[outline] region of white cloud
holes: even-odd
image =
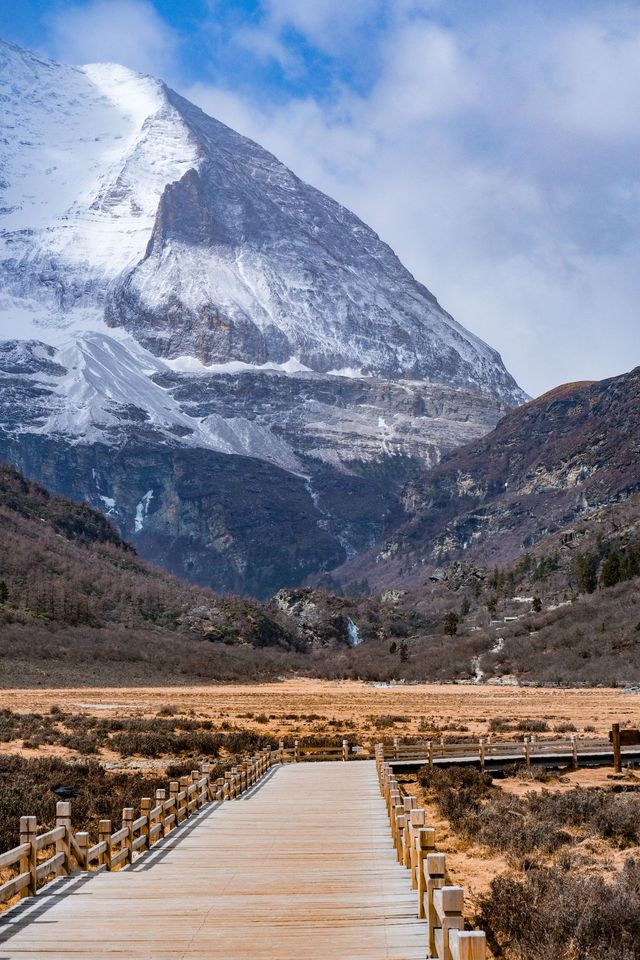
[[[477,81],[453,35],[442,27],[426,22],[407,25],[398,30],[386,45],[383,56],[381,77],[371,96],[371,119],[377,126],[381,120],[387,131],[391,122],[396,128],[417,123],[445,118],[474,105],[478,98]]]
[[[640,92],[640,34],[637,20],[624,30],[596,22],[579,22],[568,25],[554,41],[551,51],[550,82],[545,92],[551,103],[554,119],[560,128],[609,143],[628,138],[637,139],[640,131],[638,120],[638,96]],[[545,102],[540,103],[538,98],[537,106],[540,114],[545,108]]]
[[[150,0],[91,0],[91,2],[59,8],[49,16],[50,38],[53,55],[65,62],[82,64],[90,62],[117,62],[142,72],[165,76],[170,71],[177,43],[174,33],[157,12]]]
[[[351,40],[361,25],[380,14],[383,8],[382,0],[305,0],[264,0],[263,7],[265,17],[264,28],[271,32],[279,32],[291,28],[303,36],[309,42],[320,49],[333,52],[344,43]]]

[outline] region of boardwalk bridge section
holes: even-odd
[[[435,831],[425,821],[425,814],[399,785],[394,767],[445,760],[435,747],[425,759],[409,747],[376,745],[374,760],[344,763],[353,756],[346,742],[340,752],[304,751],[299,748],[263,751],[214,781],[208,764],[141,802],[140,810],[125,808],[121,827],[101,820],[99,842],[91,844],[88,832],[72,832],[69,803],[58,803],[56,827],[38,836],[34,817],[22,817],[20,845],[0,856],[0,871],[11,876],[0,886],[0,901],[20,898],[0,919],[0,960],[98,960],[102,957],[201,960],[416,960],[434,956],[447,960],[482,960],[487,952],[483,933],[465,930],[463,890],[448,883],[445,856],[437,851]],[[468,762],[473,752],[467,743],[462,751],[453,749],[449,761]],[[577,750],[570,746],[570,763]]]

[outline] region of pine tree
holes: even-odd
[[[596,590],[597,584],[597,574],[598,560],[596,555],[585,553],[576,557],[573,563],[573,570],[576,577],[578,589],[583,592],[592,593]]]
[[[605,560],[602,566],[600,577],[600,586],[606,588],[616,585],[621,580],[621,567],[619,554],[612,552]]]
[[[459,618],[455,612],[448,612],[443,619],[443,627],[444,631],[447,636],[453,636],[457,633]]]

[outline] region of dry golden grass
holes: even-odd
[[[221,684],[216,686],[110,689],[60,689],[0,690],[0,706],[14,710],[47,712],[56,703],[66,711],[106,717],[136,716],[155,717],[163,706],[170,705],[177,713],[209,718],[216,724],[225,722],[241,729],[260,729],[272,736],[345,735],[354,740],[373,741],[382,737],[424,736],[427,729],[443,730],[450,738],[486,734],[490,720],[501,717],[511,721],[526,719],[545,720],[551,729],[559,723],[573,723],[580,735],[605,737],[613,721],[640,723],[640,694],[611,689],[565,689],[459,685],[400,685],[392,687],[377,687],[359,682],[293,679],[275,683],[249,685]],[[586,734],[584,727],[596,728]],[[456,732],[456,725],[467,728]]]

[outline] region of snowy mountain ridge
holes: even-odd
[[[1,205],[0,258],[4,306],[2,324],[12,308],[7,294],[15,296],[35,324],[67,326],[75,318],[87,324],[101,315],[107,284],[144,255],[163,188],[198,164],[197,152],[177,112],[168,104],[160,82],[115,65],[70,67],[39,58],[11,45],[0,43],[0,95],[3,105],[0,186]]]
[[[434,380],[474,388],[513,403],[524,398],[494,351],[457,324],[413,278],[376,234],[339,204],[305,184],[265,150],[211,118],[158,81],[115,65],[63,66],[2,43],[0,47],[0,94],[6,107],[0,163],[1,188],[0,277],[3,289],[0,324],[13,335],[11,315],[44,326],[65,326],[78,321],[89,329],[98,318],[128,330],[155,354],[173,358],[186,352],[206,364],[239,361],[257,364],[294,362],[319,372],[348,369],[366,374]]]
[[[457,323],[368,226],[335,201],[305,183],[263,148],[210,117],[159,81],[114,64],[66,66],[0,41],[0,457],[65,496],[86,500],[107,513],[143,555],[194,581],[261,596],[338,564],[371,545],[404,511],[404,483],[449,450],[488,432],[509,409],[526,399],[494,350]]]

